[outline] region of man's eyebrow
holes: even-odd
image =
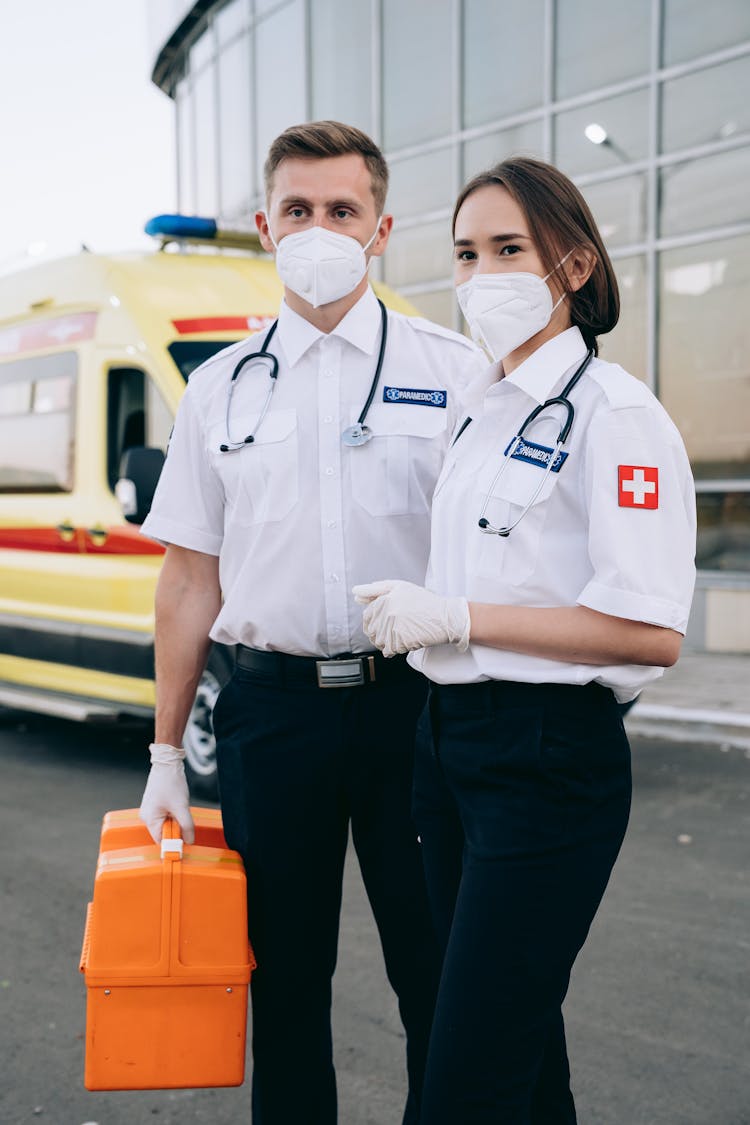
[[[302,196],[290,194],[282,198],[279,203],[279,206],[288,206],[294,204],[307,206],[311,206],[311,201]]]
[[[289,194],[281,199],[279,203],[279,207],[287,207],[297,205],[307,207],[314,207],[314,201],[306,197],[295,194]],[[330,209],[335,209],[336,207],[345,206],[352,208],[361,209],[362,205],[361,201],[353,197],[342,197],[325,201],[325,206]]]

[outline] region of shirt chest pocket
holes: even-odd
[[[433,492],[446,447],[447,419],[445,409],[403,404],[376,403],[371,407],[366,420],[374,435],[366,445],[348,449],[353,500],[373,516],[429,513]]]
[[[551,471],[545,475],[546,464],[530,464],[525,461],[509,459],[498,477],[498,461],[484,465],[476,478],[476,519],[483,515],[493,528],[513,528],[507,537],[486,533],[477,527],[476,573],[512,585],[517,585],[527,580],[537,568],[542,544],[543,533],[551,509],[561,499],[557,493],[560,473]]]
[[[232,436],[255,434],[253,442],[235,451],[219,452],[219,445],[226,440],[226,429],[224,421],[212,426],[209,431],[213,464],[223,483],[227,504],[227,519],[243,526],[277,522],[289,515],[299,499],[299,465],[297,413],[294,409],[270,410],[261,420],[260,413],[244,413],[232,418]]]

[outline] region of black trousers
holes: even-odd
[[[415,776],[414,813],[421,840],[429,893],[444,962],[429,1050],[420,1125],[571,1125],[577,1120],[571,1091],[562,1010],[572,965],[585,940],[625,834],[631,803],[630,752],[613,694],[599,686],[535,685],[490,682],[433,688],[420,725]]]
[[[419,1118],[422,1081],[440,965],[427,901],[421,857],[410,810],[416,724],[426,697],[426,682],[410,669],[402,681],[340,689],[287,685],[267,675],[238,669],[218,700],[214,715],[223,819],[228,843],[244,856],[248,880],[249,929],[258,964],[252,979],[253,1125],[332,1125],[338,1119],[330,1017],[332,977],[336,961],[343,870],[349,826],[382,944],[388,978],[397,995],[407,1039],[408,1098],[403,1123],[415,1125]]]

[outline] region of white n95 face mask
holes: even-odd
[[[474,340],[486,349],[494,361],[500,361],[548,325],[554,311],[565,297],[564,293],[553,306],[551,293],[546,281],[553,271],[543,278],[526,272],[477,274],[456,288],[457,298]],[[557,265],[562,265],[569,253]]]
[[[315,308],[330,303],[350,294],[364,277],[368,265],[365,253],[376,237],[380,223],[379,219],[376,231],[364,247],[354,238],[317,226],[287,235],[277,244],[269,227],[269,233],[276,250],[276,268],[282,283]]]

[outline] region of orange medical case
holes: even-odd
[[[244,1075],[248,983],[255,961],[248,940],[245,872],[239,854],[226,848],[219,815],[214,810],[191,809],[196,825],[196,844],[184,846],[174,821],[166,821],[162,845],[155,845],[134,809],[117,811],[105,815],[92,902],[88,906],[80,968],[85,975],[87,998],[85,1085],[89,1090],[141,1089],[241,1085]]]

